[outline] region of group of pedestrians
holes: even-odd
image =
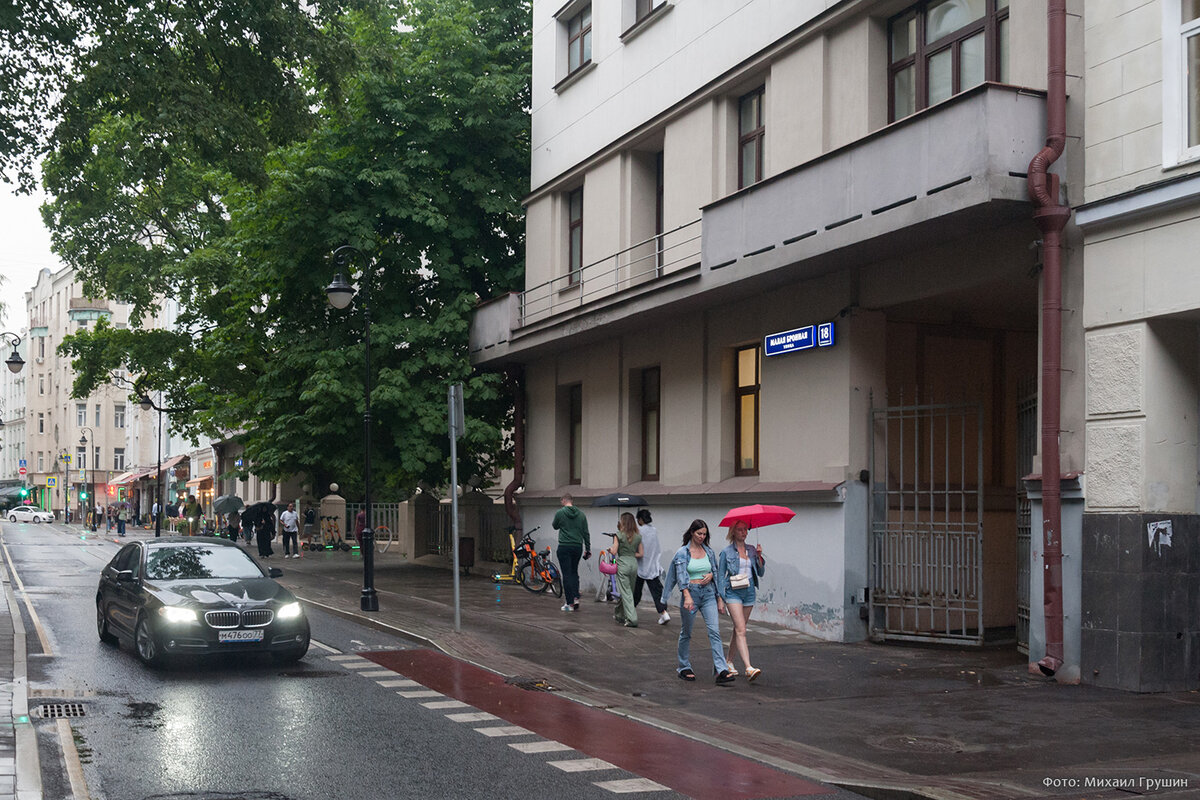
[[[650,511],[643,509],[636,514],[621,512],[609,552],[616,560],[618,601],[613,618],[624,627],[638,627],[637,605],[648,585],[661,625],[669,622],[668,602],[675,587],[680,590],[679,611],[681,624],[677,649],[677,674],[683,681],[697,680],[690,658],[691,631],[697,614],[704,620],[712,657],[714,679],[717,684],[730,684],[742,675],[752,683],[762,672],[751,664],[745,629],[755,604],[758,586],[766,568],[761,545],[747,545],[749,527],[745,521],[737,521],[727,529],[726,545],[717,555],[711,544],[708,526],[701,518],[693,521],[683,535],[682,542],[664,573],[661,563],[661,549]],[[590,537],[586,515],[575,507],[571,495],[565,494],[551,526],[559,532],[557,555],[562,573],[564,596],[563,612],[579,612],[579,561],[590,558]],[[727,659],[719,627],[720,615],[729,614],[734,628]]]

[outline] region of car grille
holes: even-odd
[[[273,610],[264,608],[257,608],[241,612],[234,610],[207,611],[204,618],[210,627],[223,629],[236,628],[242,625],[249,627],[259,627],[269,625],[273,619]]]

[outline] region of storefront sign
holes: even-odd
[[[828,347],[834,345],[834,326],[832,322],[827,322],[782,332],[770,334],[764,337],[764,355],[770,356],[817,347]]]

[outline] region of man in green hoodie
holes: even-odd
[[[579,561],[590,557],[590,536],[586,515],[573,505],[573,497],[569,494],[564,494],[561,498],[562,507],[556,513],[551,526],[559,532],[558,539],[557,556],[562,573],[564,601],[561,611],[579,611]]]

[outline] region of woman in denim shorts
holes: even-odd
[[[760,544],[752,548],[747,546],[748,525],[742,521],[737,521],[729,529],[726,537],[730,544],[720,553],[718,571],[718,592],[723,599],[734,624],[734,632],[729,647],[729,670],[732,675],[739,675],[732,660],[735,649],[742,662],[747,680],[753,682],[762,672],[751,665],[746,636],[746,626],[754,606],[759,579],[765,573],[765,562]]]

